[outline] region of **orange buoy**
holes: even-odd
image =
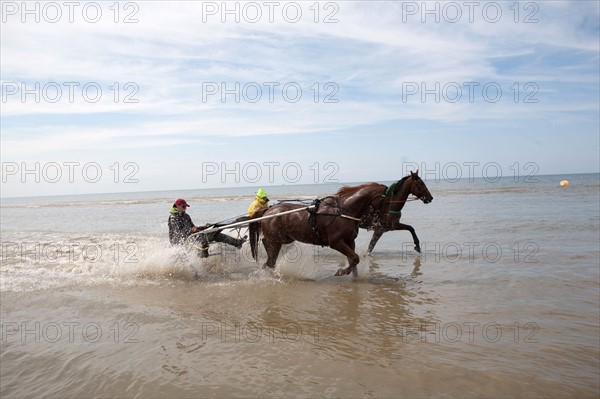
[[[563,180],[560,182],[560,186],[565,187],[569,186],[569,181],[567,180]]]

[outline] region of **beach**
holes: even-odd
[[[178,192],[152,192],[10,199],[2,200],[1,333],[1,397],[555,397],[596,397],[600,394],[599,237],[600,233],[599,174],[537,176],[533,182],[504,177],[498,180],[425,181],[434,199],[432,203],[409,202],[402,211],[402,221],[414,227],[421,241],[421,255],[415,251],[408,231],[385,233],[370,256],[365,252],[372,232],[361,230],[355,244],[360,257],[357,276],[333,277],[337,268],[346,266],[346,258],[331,249],[295,243],[285,247],[274,271],[261,269],[266,257],[264,248],[257,263],[251,257],[247,243],[240,251],[214,244],[209,259],[200,259],[168,244],[166,219],[174,198],[183,197],[192,205],[188,211],[197,225],[243,214],[256,188],[203,189]],[[308,199],[335,193],[341,184],[266,187],[272,200],[294,198]],[[558,185],[564,179],[571,181],[568,187]]]

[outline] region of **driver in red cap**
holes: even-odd
[[[209,224],[201,227],[194,226],[190,216],[186,213],[186,209],[190,206],[185,200],[180,198],[176,200],[169,212],[170,213],[168,221],[169,233],[169,238],[172,245],[181,245],[185,244],[186,240],[191,234],[196,233],[209,227]],[[200,253],[202,257],[208,257],[208,253],[209,241],[216,241],[225,243],[240,249],[245,241],[244,239],[237,239],[228,235],[218,232],[214,232],[206,235],[201,235],[200,239],[202,245]]]

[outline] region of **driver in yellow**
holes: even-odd
[[[256,196],[254,200],[249,207],[247,213],[248,217],[252,218],[257,210],[268,208],[268,204],[269,200],[266,192],[264,189],[260,188],[257,192]]]

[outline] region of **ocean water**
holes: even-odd
[[[407,202],[401,220],[414,227],[421,241],[422,254],[415,253],[409,232],[386,232],[371,255],[365,254],[372,232],[361,230],[355,244],[361,257],[357,276],[334,277],[335,270],[346,265],[345,257],[327,248],[294,243],[284,248],[274,271],[263,270],[264,249],[255,263],[246,244],[240,251],[213,243],[208,260],[168,244],[167,216],[174,199],[184,197],[191,205],[188,211],[197,225],[232,218],[245,212],[257,188],[204,189],[180,191],[1,199],[2,253],[0,271],[1,343],[0,396],[5,397],[403,397],[597,397],[600,393],[600,186],[598,173],[524,179],[425,181],[434,198],[433,203]],[[284,199],[309,199],[335,193],[341,184],[267,187],[272,203]],[[570,181],[568,188],[558,185],[563,178]],[[234,237],[246,231],[229,231]]]

